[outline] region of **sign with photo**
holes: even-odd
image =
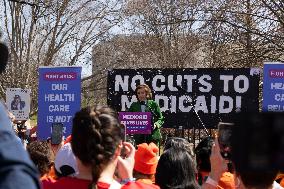
[[[30,98],[31,90],[29,89],[11,88],[7,88],[6,93],[6,103],[9,111],[12,112],[15,117],[16,120],[27,120],[29,119],[30,107]]]
[[[195,112],[197,112],[205,126],[208,128],[216,128],[218,121],[230,121],[231,115],[237,112],[255,112],[259,111],[259,89],[260,69],[256,68],[236,68],[232,69],[210,68],[203,68],[195,69],[187,68],[185,69],[115,69],[108,72],[108,104],[117,111],[127,111],[132,102],[137,101],[134,91],[137,85],[145,83],[152,89],[153,99],[158,103],[165,118],[165,122],[163,127],[177,128],[182,125],[185,128],[193,128],[191,127],[202,128],[201,124]]]

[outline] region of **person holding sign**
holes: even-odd
[[[128,111],[131,112],[150,112],[152,115],[152,132],[150,135],[146,135],[138,134],[134,135],[134,140],[135,138],[136,145],[146,142],[147,143],[153,142],[158,145],[161,139],[161,134],[160,129],[162,126],[164,122],[164,118],[160,110],[160,108],[158,104],[153,100],[152,99],[152,93],[150,87],[146,84],[141,84],[136,87],[135,92],[138,101],[132,103]]]

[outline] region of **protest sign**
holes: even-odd
[[[31,90],[29,89],[11,88],[7,88],[6,91],[6,103],[9,111],[12,112],[15,117],[16,120],[27,120],[29,119],[30,107],[30,96]]]
[[[72,124],[72,119],[76,112],[80,110],[81,100],[81,67],[39,67],[39,79],[38,102],[38,139],[44,140],[51,135],[51,127],[53,123],[63,123],[63,134],[65,137],[71,134]]]
[[[153,94],[153,98],[159,105],[166,119],[163,127],[177,127],[182,126],[185,128],[199,127],[200,124],[192,108],[195,108],[207,128],[216,128],[218,121],[230,121],[230,115],[240,111],[247,112],[245,111],[254,112],[259,111],[259,87],[260,69],[256,68],[236,68],[232,69],[210,68],[206,68],[192,69],[189,68],[185,69],[115,69],[108,72],[108,104],[118,111],[127,111],[131,103],[137,101],[134,91],[137,85],[144,83],[148,84],[152,90]],[[186,91],[180,90],[178,86],[180,86]]]
[[[284,65],[283,63],[275,62],[276,63],[271,62],[270,63],[266,63],[264,64],[263,77],[263,101],[262,110],[264,111],[268,111],[279,112],[279,111],[283,112],[284,110]]]
[[[119,118],[120,122],[126,126],[126,134],[151,134],[151,113],[149,112],[119,112]]]

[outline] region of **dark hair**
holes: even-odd
[[[283,114],[269,113],[261,112],[263,113],[242,113],[235,116],[234,119],[235,126],[232,132],[232,160],[236,170],[236,174],[239,175],[245,187],[252,187],[258,189],[271,187],[276,176],[280,168],[277,164],[277,158],[281,157],[281,153],[277,154],[277,150],[281,148],[281,137],[283,139]],[[276,129],[279,120],[280,128]]]
[[[190,144],[186,139],[177,137],[171,137],[167,139],[165,143],[164,150],[166,150],[172,147],[179,148],[186,150],[191,156],[193,155],[190,145]]]
[[[160,186],[161,188],[162,189],[195,189],[200,187],[197,183],[195,175],[195,170],[193,161],[190,155],[185,150],[178,148],[171,148],[167,150],[161,155],[161,156],[158,163],[156,172],[155,177],[156,184]]]
[[[52,164],[51,158],[52,152],[50,148],[48,143],[45,141],[32,141],[27,147],[27,151],[29,154],[31,159],[39,170],[41,176],[48,173]]]
[[[8,58],[9,53],[8,48],[5,44],[1,43],[0,44],[0,73],[2,73],[4,71],[7,64]]]
[[[150,87],[146,84],[141,84],[137,86],[135,90],[135,94],[137,99],[138,99],[138,97],[137,93],[139,89],[145,89],[146,94],[146,98],[148,99],[152,99],[152,93]]]
[[[117,117],[117,113],[109,107],[87,107],[76,113],[73,119],[72,138],[71,144],[74,155],[86,166],[92,166],[92,177],[93,179],[90,188],[96,188],[96,184],[99,178],[101,173],[105,167],[111,160],[114,155],[117,148],[122,139],[121,133],[121,128]]]
[[[211,171],[211,167],[210,160],[211,151],[213,143],[213,138],[211,137],[207,137],[203,139],[202,139],[197,146],[194,151],[196,155],[196,159],[197,167],[198,171],[202,171],[209,172]]]

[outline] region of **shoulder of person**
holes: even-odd
[[[140,104],[137,100],[136,102],[132,102],[130,106],[130,107],[135,106],[141,105]]]
[[[280,184],[275,181],[274,180],[272,189],[284,189]]]
[[[141,182],[137,181],[135,182],[129,182],[122,186],[121,189],[160,189],[160,187],[154,184],[148,184]]]
[[[59,189],[66,188],[71,189],[84,188],[88,188],[89,184],[90,186],[91,181],[77,178],[75,177],[63,177],[55,181],[48,180],[42,181],[43,188],[46,189]]]
[[[155,105],[157,105],[157,102],[153,100],[148,100],[148,104]]]

